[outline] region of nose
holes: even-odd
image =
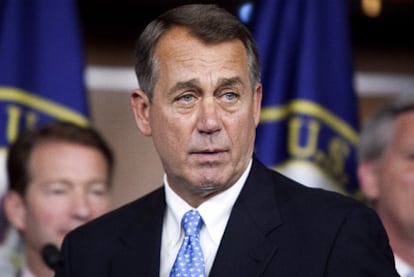
[[[201,103],[201,108],[200,106],[199,112],[197,126],[199,132],[203,134],[212,134],[220,131],[221,127],[221,123],[220,119],[219,108],[215,102],[215,97],[205,97]]]
[[[92,214],[92,212],[91,205],[86,192],[79,192],[74,195],[74,196],[72,200],[72,216],[76,219],[80,221],[85,222],[89,220]]]

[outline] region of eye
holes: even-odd
[[[93,189],[89,192],[92,194],[96,196],[106,196],[107,194],[107,190],[105,189],[100,189],[94,188],[96,189]]]
[[[190,106],[194,104],[196,102],[197,98],[193,93],[186,93],[179,96],[175,99],[176,103],[177,103],[181,106]]]
[[[108,185],[105,183],[95,183],[90,187],[89,192],[90,193],[93,195],[98,196],[106,196],[108,192]]]
[[[233,102],[237,101],[239,96],[234,92],[227,92],[222,95],[222,97],[223,101],[232,103]]]
[[[68,187],[63,183],[56,182],[58,183],[53,183],[47,186],[45,189],[46,194],[51,195],[62,195],[68,192]]]
[[[57,188],[49,190],[48,191],[49,194],[58,195],[65,194],[66,192],[66,190],[64,189],[60,189]]]
[[[194,98],[194,96],[189,94],[185,95],[184,95],[180,97],[179,96],[179,100],[183,102],[191,102]]]
[[[407,154],[405,155],[408,160],[413,161],[414,161],[414,152],[410,151],[412,152],[405,153]]]

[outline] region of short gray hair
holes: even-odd
[[[370,117],[369,117],[360,133],[360,139],[358,151],[358,159],[359,163],[370,161],[379,162],[383,157],[383,155],[392,139],[394,126],[394,122],[398,116],[407,112],[414,112],[414,94],[408,94],[402,94],[398,96],[392,101],[388,102]]]
[[[202,41],[207,44],[215,44],[238,39],[243,43],[247,51],[248,63],[248,67],[252,89],[253,90],[256,84],[260,82],[260,59],[257,47],[251,34],[247,27],[242,23],[233,15],[227,11],[215,5],[192,4],[194,5],[184,5],[170,10],[161,15],[148,24],[137,40],[136,49],[135,71],[140,87],[148,96],[151,101],[154,89],[158,76],[158,64],[155,55],[155,51],[157,43],[162,35],[175,26],[181,26],[186,28],[193,35]]]

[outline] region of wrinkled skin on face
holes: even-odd
[[[144,91],[136,90],[132,93],[132,103],[139,130],[145,135],[153,137],[154,144],[160,157],[170,185],[174,191],[191,205],[196,207],[210,197],[226,189],[235,183],[245,170],[252,156],[254,146],[255,132],[260,117],[261,85],[257,83],[253,92],[249,77],[246,51],[241,41],[237,40],[211,45],[206,45],[188,33],[185,28],[175,27],[162,36],[157,46],[156,53],[158,64],[158,79],[155,86],[153,99],[150,103]]]

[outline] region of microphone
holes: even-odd
[[[47,266],[51,269],[55,271],[56,275],[56,276],[65,277],[65,275],[63,267],[63,259],[59,250],[55,245],[51,244],[47,244],[42,248],[41,253],[43,260]]]

